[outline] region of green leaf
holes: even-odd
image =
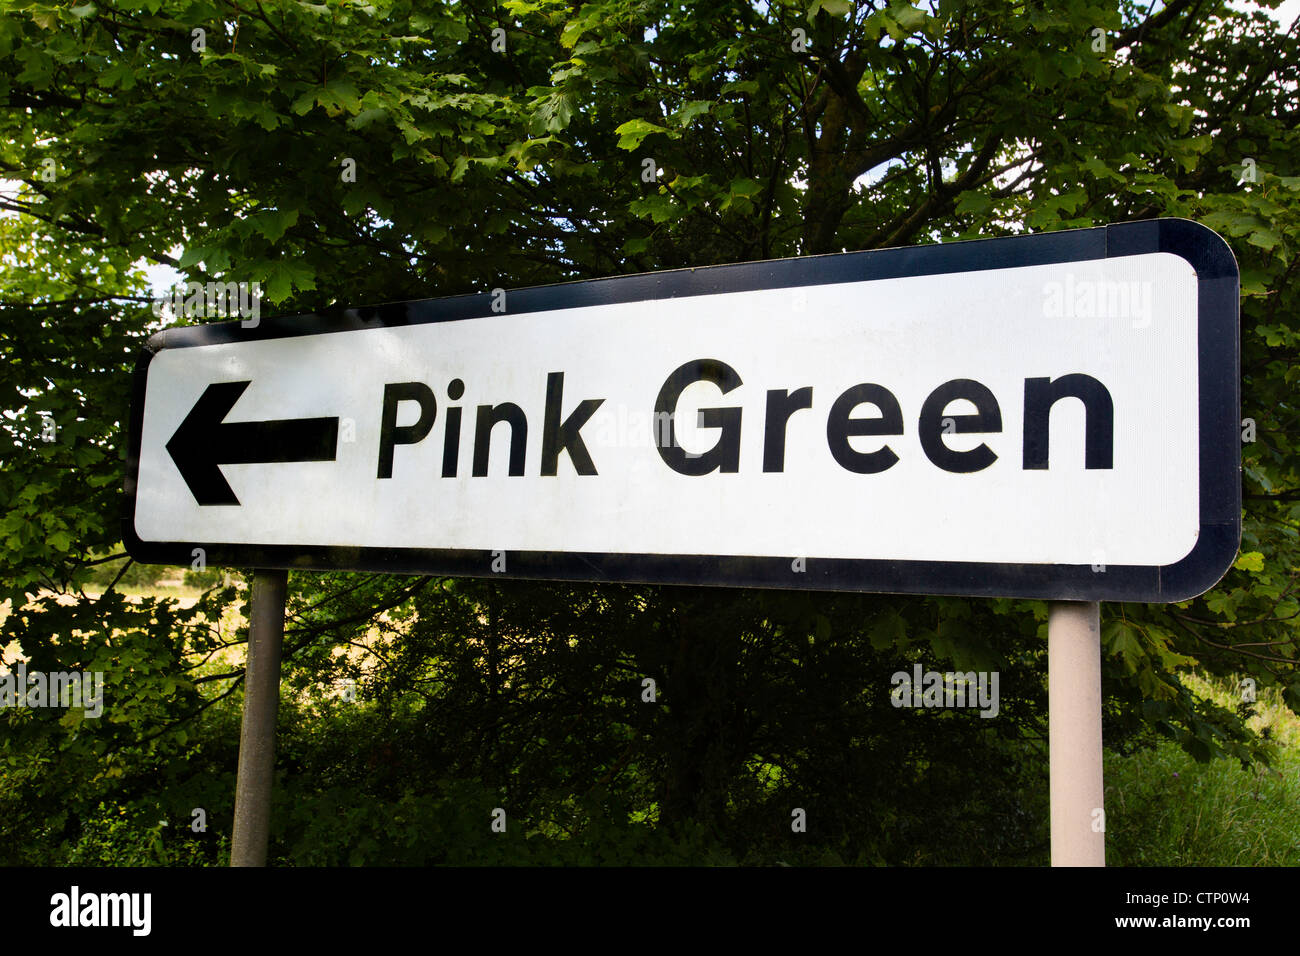
[[[586,32],[596,26],[600,25],[607,14],[606,9],[599,4],[591,3],[582,6],[581,12],[566,24],[561,32],[560,41],[564,47],[572,49]]]
[[[1296,714],[1300,716],[1300,681],[1295,681],[1286,687],[1283,692],[1283,698],[1288,707]]]
[[[1111,179],[1120,182],[1125,182],[1125,177],[1110,167],[1095,155],[1089,155],[1084,162],[1084,168],[1095,177],[1099,179]]]
[[[1280,244],[1282,240],[1278,233],[1270,229],[1259,229],[1252,232],[1249,236],[1247,241],[1251,244],[1267,251],[1270,251]]]
[[[919,31],[925,27],[928,17],[925,11],[904,2],[891,4],[889,11],[892,20],[908,35]]]
[[[669,131],[665,128],[654,124],[646,120],[638,118],[625,122],[614,130],[620,137],[617,145],[619,149],[631,151],[637,149],[641,144],[645,137],[655,133],[665,133]]]
[[[710,100],[692,100],[685,103],[672,117],[677,126],[687,127],[699,116],[706,114],[711,111],[715,104]]]
[[[675,193],[680,194],[696,190],[697,188],[710,182],[711,177],[707,174],[698,176],[686,176],[678,174],[673,180],[670,185]]]
[[[362,129],[386,119],[388,115],[387,110],[377,107],[372,107],[361,111],[347,121],[347,126],[351,129]]]
[[[654,193],[630,202],[629,209],[636,215],[650,218],[657,224],[676,219],[681,216],[682,211],[670,197],[661,193]]]
[[[273,263],[268,270],[265,285],[265,299],[272,304],[277,304],[289,297],[295,289],[304,291],[315,289],[314,272],[310,267],[293,260],[283,260]]]
[[[906,623],[896,609],[890,608],[883,613],[870,633],[870,641],[873,648],[879,651],[886,651],[899,645],[905,641],[907,632]]]
[[[354,114],[360,111],[361,107],[360,96],[355,85],[346,80],[338,81],[332,80],[315,94],[315,102],[325,108],[328,115],[333,116],[345,111]]]
[[[852,10],[852,3],[848,0],[811,0],[808,8],[807,17],[809,21],[813,20],[822,9],[833,16],[847,16]]]
[[[1234,568],[1254,572],[1259,572],[1263,570],[1264,566],[1264,556],[1261,552],[1254,551],[1250,552],[1242,553],[1234,563]]]
[[[991,197],[979,191],[968,190],[961,193],[956,204],[955,211],[959,214],[972,214],[978,216],[986,215],[993,207],[993,201]]]
[[[205,260],[209,256],[210,252],[208,247],[197,245],[186,245],[177,266],[182,271],[192,268]]]
[[[1102,628],[1102,643],[1108,656],[1117,656],[1122,659],[1129,673],[1135,673],[1139,663],[1145,655],[1137,631],[1127,622],[1120,620],[1112,620]]]
[[[546,99],[538,109],[536,116],[542,129],[548,132],[558,132],[568,126],[574,111],[574,97],[566,91],[558,90]]]
[[[757,94],[760,89],[760,85],[757,81],[749,80],[736,80],[724,84],[720,91],[720,95],[725,97],[734,93],[743,93],[751,95]]]
[[[276,242],[283,236],[287,229],[293,226],[299,219],[299,210],[295,209],[287,210],[269,210],[258,213],[250,218],[255,230],[272,242]]]

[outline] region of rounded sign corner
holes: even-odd
[[[135,526],[135,514],[124,516],[122,523],[122,538],[124,550],[134,560],[141,563],[158,563],[158,557],[155,552],[156,546],[143,540],[140,536]]]
[[[1178,603],[1195,599],[1210,591],[1221,582],[1236,560],[1240,549],[1240,522],[1233,525],[1221,525],[1203,529],[1196,545],[1186,557],[1172,565],[1162,569],[1161,577],[1163,583],[1161,601],[1165,603]]]
[[[1199,279],[1231,278],[1239,282],[1239,269],[1235,255],[1227,241],[1219,234],[1203,224],[1191,219],[1171,217],[1107,225],[1107,257],[1135,255],[1146,253],[1169,253],[1183,259],[1192,267]]]

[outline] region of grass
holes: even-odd
[[[191,606],[203,592],[201,588],[180,584],[166,586],[159,585],[151,587],[125,587],[119,586],[115,589],[131,600],[138,600],[142,598],[169,598],[178,599],[183,606]],[[99,590],[87,589],[87,595],[93,598],[99,596]]]
[[[1107,861],[1109,865],[1150,866],[1300,866],[1300,729],[1300,720],[1285,707],[1276,688],[1260,692],[1251,726],[1267,730],[1274,743],[1273,766],[1244,769],[1234,760],[1218,759],[1201,765],[1169,741],[1162,741],[1155,749],[1121,757],[1107,753],[1105,768],[1107,811]],[[1183,678],[1196,692],[1230,708],[1235,705],[1234,684],[1190,675]]]

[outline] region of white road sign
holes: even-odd
[[[140,560],[189,564],[195,549],[219,564],[1085,599],[1179,601],[1210,588],[1233,562],[1240,530],[1237,269],[1227,245],[1211,231],[1185,220],[1160,220],[1044,235],[703,268],[265,320],[168,329],[153,336],[137,370],[126,522],[127,547]]]

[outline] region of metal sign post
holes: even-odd
[[[271,569],[255,571],[250,598],[250,624],[245,687],[245,700],[240,742],[231,857],[231,866],[266,866],[275,747],[275,731],[279,700],[280,666],[287,584],[287,570]]]
[[[1052,866],[1105,866],[1103,754],[1101,727],[1101,673],[1099,607],[1098,602],[1052,602],[1049,607],[1048,641],[1050,805],[1051,861]]]

